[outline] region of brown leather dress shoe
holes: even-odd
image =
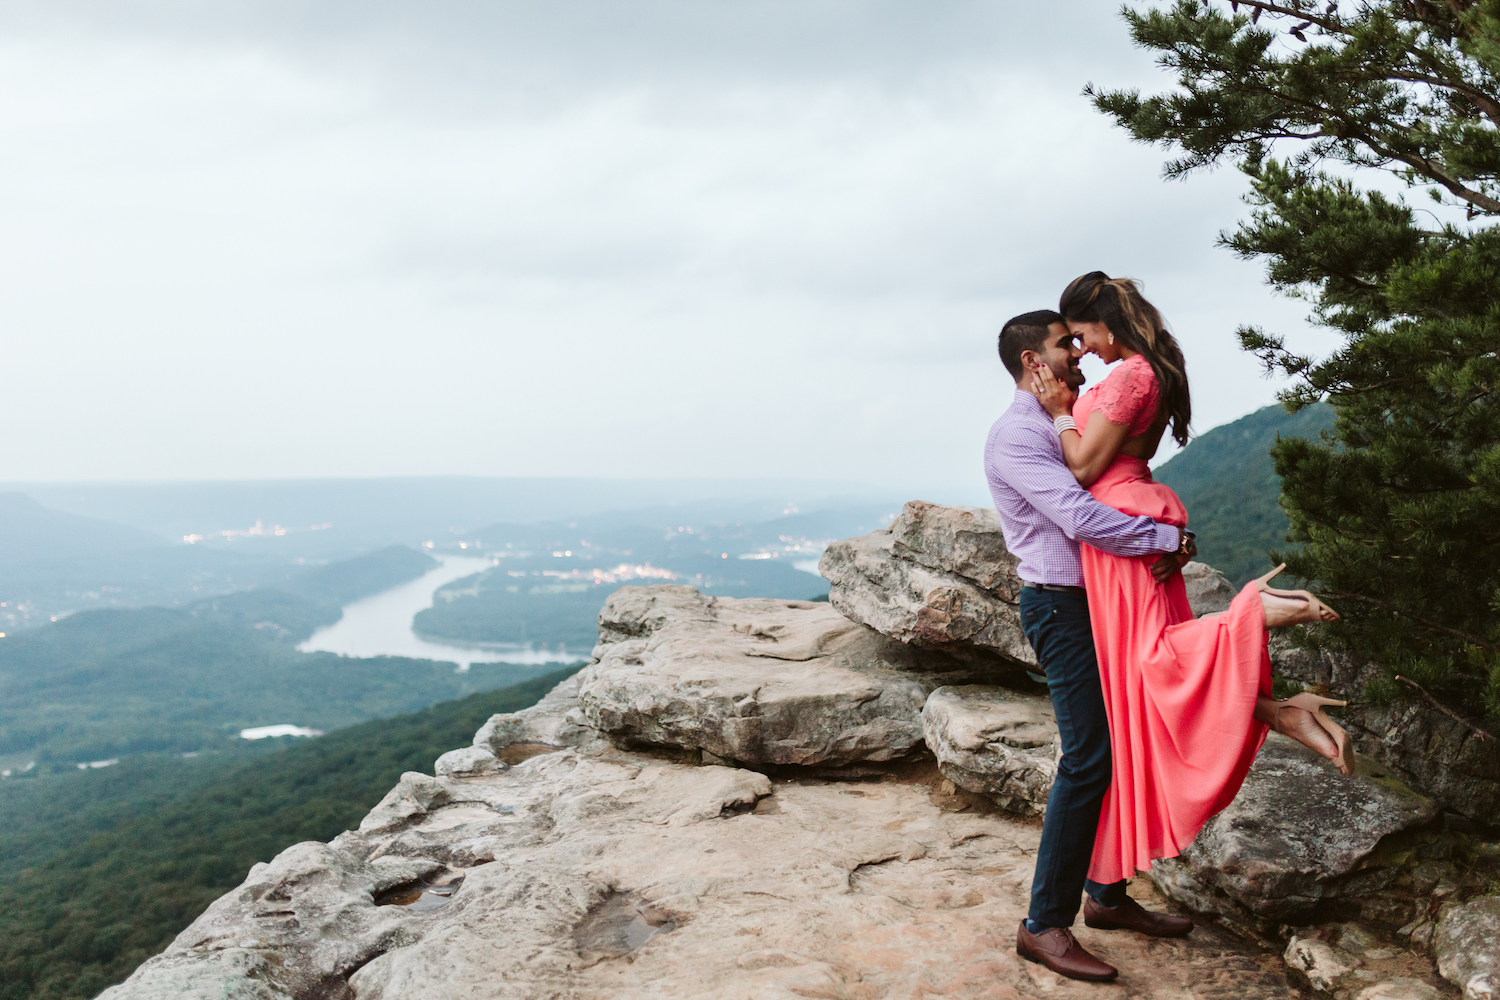
[[[1190,919],[1177,915],[1147,910],[1129,896],[1120,906],[1113,908],[1104,907],[1091,897],[1086,897],[1083,912],[1086,926],[1098,929],[1128,929],[1156,937],[1179,937],[1188,934],[1195,926]]]
[[[1016,950],[1018,955],[1028,960],[1039,963],[1057,974],[1074,979],[1092,981],[1113,981],[1117,976],[1117,970],[1094,956],[1082,947],[1068,928],[1050,928],[1036,934],[1029,933],[1023,920],[1018,930]]]

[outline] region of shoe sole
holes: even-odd
[[[1132,930],[1137,930],[1121,924],[1098,922],[1085,918],[1084,925],[1092,929],[1109,930],[1121,929]],[[1166,939],[1184,937],[1188,935],[1195,928],[1190,924],[1184,931],[1162,934],[1156,934],[1146,931],[1135,931],[1149,936]]]
[[[1045,962],[1026,951],[1017,944],[1016,951],[1017,955],[1030,962],[1041,965],[1058,975],[1078,981],[1103,982],[1112,982],[1117,978],[1118,972],[1113,974],[1096,976],[1082,975],[1070,975],[1051,968]]]

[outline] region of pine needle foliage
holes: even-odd
[[[1343,344],[1325,359],[1298,353],[1277,334],[1246,326],[1240,342],[1271,371],[1293,379],[1281,400],[1293,411],[1325,399],[1335,408],[1334,430],[1320,441],[1285,439],[1273,451],[1296,551],[1287,555],[1293,571],[1321,587],[1346,616],[1329,638],[1381,663],[1386,675],[1368,694],[1386,698],[1411,689],[1394,681],[1399,673],[1470,716],[1500,716],[1500,271],[1500,0],[1334,2],[1179,0],[1175,4],[1128,7],[1122,12],[1136,44],[1155,52],[1177,83],[1159,95],[1087,87],[1095,106],[1140,140],[1170,148],[1169,179],[1227,162],[1248,176],[1250,216],[1220,241],[1241,257],[1264,262],[1272,287],[1310,302],[1314,321],[1341,334]]]

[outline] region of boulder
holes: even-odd
[[[1428,822],[1437,814],[1436,803],[1411,791],[1371,759],[1360,757],[1358,775],[1341,776],[1325,758],[1285,737],[1271,733],[1234,801],[1208,823],[1178,858],[1158,860],[1151,875],[1163,892],[1197,911],[1218,913],[1229,921],[1265,929],[1310,918],[1325,901],[1353,900],[1379,893],[1395,879],[1396,871],[1372,861],[1382,839]]]
[[[677,747],[761,768],[783,765],[840,766],[862,761],[890,761],[922,750],[922,706],[934,687],[984,676],[986,671],[939,653],[912,648],[846,619],[824,602],[713,598],[686,586],[623,587],[610,596],[600,614],[600,639],[593,662],[578,675],[578,703],[587,725],[625,744]]]
[[[1406,783],[1435,798],[1447,809],[1489,825],[1500,825],[1500,744],[1485,738],[1477,730],[1441,712],[1418,697],[1380,704],[1361,697],[1367,684],[1382,673],[1378,665],[1333,648],[1298,648],[1289,635],[1277,634],[1271,641],[1271,656],[1277,673],[1307,685],[1323,688],[1351,701],[1350,707],[1334,711],[1358,750],[1378,761]]]
[[[1465,1000],[1492,1000],[1500,995],[1500,896],[1487,896],[1461,904],[1449,903],[1442,908],[1433,941],[1439,972],[1464,991]]]
[[[1121,988],[1071,983],[1015,956],[1013,933],[1025,911],[1039,833],[1036,822],[995,812],[949,811],[934,800],[935,770],[915,765],[877,782],[771,780],[756,771],[689,763],[589,738],[582,745],[535,756],[481,780],[443,783],[464,797],[411,813],[400,828],[367,822],[370,832],[342,836],[338,847],[300,844],[253,871],[246,883],[214,904],[163,954],[106,995],[109,1000],[186,996],[264,1000],[422,1000],[655,997],[661,1000],[794,1000],[811,997],[1087,1000]],[[1133,995],[1291,1000],[1285,981],[1265,967],[1257,948],[1221,934],[1162,941],[1125,933],[1101,942]],[[389,853],[402,838],[428,845],[426,859]],[[1162,905],[1147,884],[1132,889],[1149,907]]]
[[[992,508],[950,507],[915,500],[906,504],[890,528],[831,544],[820,559],[819,571],[830,583],[830,603],[844,616],[913,646],[947,651],[952,654],[1033,666],[1036,659],[1021,629],[1017,604],[1021,582],[1014,569],[1019,561],[1006,550],[997,513]]]
[[[1060,750],[1058,732],[1050,698],[1044,694],[1030,694],[992,686],[941,687],[929,696],[922,712],[923,732],[928,747],[936,756],[941,773],[959,787],[989,797],[1004,809],[1024,815],[1041,815],[1056,772]]]
[[[1197,617],[1226,611],[1240,588],[1235,587],[1223,573],[1205,563],[1192,561],[1183,566],[1182,573],[1190,606]]]
[[[434,774],[440,777],[476,777],[497,773],[506,769],[509,765],[497,758],[494,752],[485,747],[471,746],[447,752],[438,758],[434,766]]]
[[[1305,976],[1313,989],[1331,994],[1340,984],[1352,979],[1351,975],[1359,965],[1358,961],[1326,941],[1315,937],[1306,937],[1294,934],[1290,939],[1283,955],[1283,959],[1289,967]]]

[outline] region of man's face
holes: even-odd
[[[1038,361],[1047,365],[1059,381],[1075,391],[1085,383],[1086,379],[1079,367],[1079,360],[1083,353],[1075,335],[1062,323],[1051,323],[1048,328],[1048,334],[1037,357]]]

